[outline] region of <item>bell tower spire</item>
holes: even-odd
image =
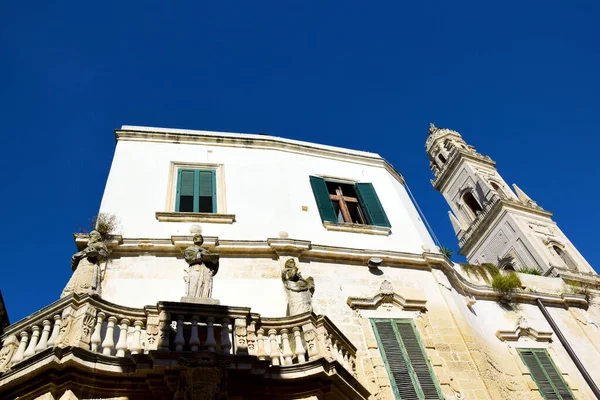
[[[552,214],[538,205],[517,186],[513,185],[514,191],[508,186],[496,169],[496,163],[489,157],[481,154],[472,146],[467,144],[457,131],[438,127],[431,123],[425,145],[434,177],[431,182],[434,188],[444,196],[450,207],[450,219],[459,243],[459,254],[465,255],[470,263],[478,264],[487,262],[517,270],[526,267],[535,267],[547,274],[557,275],[562,270],[585,272],[595,272],[589,264],[552,219]],[[507,258],[512,261],[507,265]]]

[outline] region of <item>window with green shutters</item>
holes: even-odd
[[[314,176],[310,176],[310,181],[321,218],[323,222],[364,224],[385,227],[391,227],[390,223],[373,186],[371,183],[350,183],[341,181],[329,180]]]
[[[177,175],[177,186],[175,211],[180,212],[217,213],[216,177],[215,179],[215,170],[184,169],[179,169]]]
[[[372,319],[371,321],[377,340],[391,383],[393,392],[397,399],[406,400],[443,400],[441,389],[433,372],[432,368],[413,321],[409,319]]]
[[[564,380],[545,349],[518,349],[519,354],[530,372],[532,378],[536,383],[543,398],[549,400],[574,400],[575,398],[570,389]]]

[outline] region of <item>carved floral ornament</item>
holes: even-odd
[[[384,280],[381,285],[379,291],[370,297],[348,297],[347,304],[353,309],[375,309],[384,304],[395,305],[400,308],[407,311],[426,311],[426,300],[420,299],[414,299],[406,298],[395,292],[392,283],[386,280]]]
[[[535,329],[530,326],[526,318],[521,316],[516,322],[514,329],[504,330],[497,330],[496,335],[501,341],[518,341],[521,336],[529,337],[536,341],[541,342],[548,342],[552,341],[552,332],[540,331]]]

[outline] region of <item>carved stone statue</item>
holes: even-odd
[[[189,266],[185,271],[186,275],[184,279],[186,283],[186,296],[181,300],[184,301],[202,303],[218,304],[218,300],[206,301],[202,301],[197,299],[211,299],[213,286],[213,276],[217,274],[219,266],[219,255],[210,253],[209,251],[201,247],[204,241],[203,236],[198,233],[193,236],[194,245],[187,247],[184,251],[184,257]]]
[[[60,297],[64,297],[73,293],[82,294],[100,294],[101,290],[100,263],[108,258],[108,250],[105,244],[102,240],[102,235],[95,230],[90,233],[90,238],[86,248],[79,252],[75,253],[72,257],[71,263],[73,274],[62,293]]]
[[[292,257],[286,261],[282,274],[282,279],[286,291],[288,306],[287,315],[290,316],[312,311],[312,306],[311,302],[315,287],[313,278],[311,277],[304,279],[298,270],[294,259]]]

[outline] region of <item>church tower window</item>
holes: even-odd
[[[477,215],[477,212],[481,212],[482,208],[478,202],[470,191],[467,191],[463,196],[463,201],[471,211],[474,217],[475,216]]]
[[[442,155],[444,154],[439,154],[438,158],[441,162],[443,165],[446,161],[446,158]]]
[[[557,245],[553,245],[552,247],[555,252],[569,269],[572,269],[577,270],[577,268],[571,257],[562,249],[558,246]]]

